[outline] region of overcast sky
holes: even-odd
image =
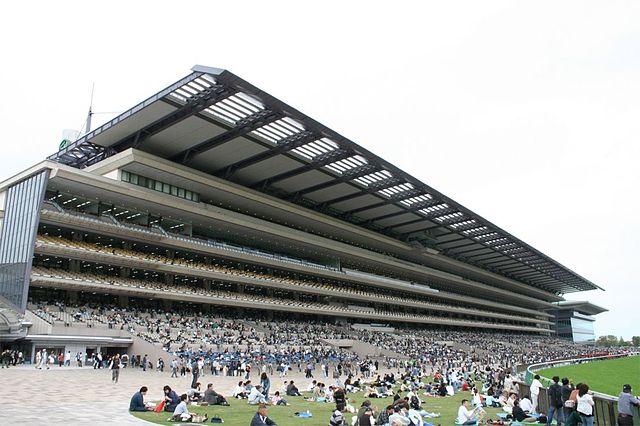
[[[640,234],[640,147],[640,2],[477,1],[463,2],[315,2],[202,2],[46,2],[11,2],[4,6],[0,26],[2,44],[0,130],[3,139],[0,160],[0,181],[56,152],[64,128],[81,128],[89,105],[91,86],[95,83],[94,112],[111,112],[94,116],[94,127],[188,74],[194,64],[226,68],[396,165],[607,290],[566,295],[567,299],[589,300],[610,310],[596,321],[596,334],[640,335],[640,315],[638,291]]]

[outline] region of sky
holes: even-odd
[[[638,281],[640,274],[640,166],[640,25],[640,1],[538,1],[436,1],[206,2],[114,1],[9,2],[0,18],[2,101],[0,105],[0,133],[3,139],[0,161],[0,181],[55,153],[64,129],[83,127],[93,88],[94,128],[182,77],[197,63],[229,70],[401,168],[607,290],[568,294],[567,300],[588,300],[610,310],[596,318],[596,335],[640,336]]]

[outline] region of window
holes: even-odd
[[[191,201],[199,202],[200,198],[199,194],[173,185],[150,178],[139,175],[123,170],[121,173],[121,180],[132,184],[168,194]]]

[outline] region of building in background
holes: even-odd
[[[557,310],[549,311],[555,315],[555,330],[557,336],[569,340],[576,342],[591,342],[595,343],[596,338],[594,330],[595,315],[608,311],[606,309],[586,301],[562,301],[557,303]]]

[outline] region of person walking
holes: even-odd
[[[171,378],[177,378],[178,376],[177,377],[178,364],[176,359],[175,358],[171,361],[170,366],[172,371]]]
[[[109,368],[112,372],[112,382],[114,383],[118,383],[120,370],[120,355],[118,354],[111,358],[110,365],[109,363]]]

